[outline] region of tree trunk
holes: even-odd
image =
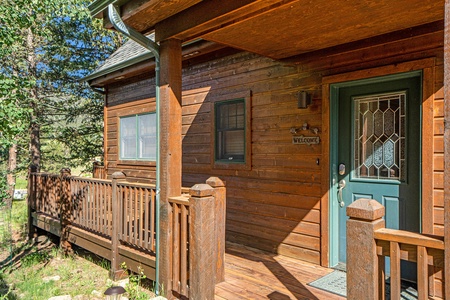
[[[15,177],[15,173],[17,165],[17,144],[13,144],[9,149],[8,165],[7,174],[8,193],[10,196],[7,200],[6,205],[10,208],[12,204],[12,201],[14,193],[15,181],[16,183]]]
[[[29,146],[31,162],[31,165],[36,168],[36,172],[40,172],[40,162],[41,158],[40,143],[40,135],[39,112],[39,107],[38,103],[39,101],[36,89],[35,87],[31,87],[30,92],[30,105],[31,111],[30,130],[30,141]],[[29,62],[29,72],[35,76],[36,72],[36,57],[34,43],[34,38],[31,29],[28,29],[27,36],[28,64]]]

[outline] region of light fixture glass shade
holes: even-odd
[[[107,300],[119,300],[121,299],[123,294],[126,292],[124,288],[121,286],[111,286],[113,287],[109,287],[104,293],[104,296],[105,294]]]

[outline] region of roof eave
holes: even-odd
[[[120,63],[104,69],[98,72],[95,72],[81,79],[81,81],[85,82],[89,82],[93,80],[109,74],[131,66],[143,61],[148,60],[155,57],[154,56],[151,52],[147,52]]]

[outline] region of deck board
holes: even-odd
[[[343,297],[330,293],[306,285],[309,283],[333,271],[323,267],[284,256],[267,253],[254,249],[231,243],[227,243],[225,259],[225,281],[216,285],[215,296],[215,300],[254,299],[271,299],[276,300],[299,299],[310,299],[314,300],[319,299],[346,299]]]

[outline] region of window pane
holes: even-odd
[[[139,158],[152,159],[156,159],[156,114],[148,114],[139,116],[139,145],[140,149],[139,154]]]
[[[136,146],[136,119],[133,115],[133,117],[120,118],[120,158],[129,158],[131,159],[136,158],[137,151]]]
[[[216,106],[216,126],[217,130],[216,141],[216,159],[223,160],[243,162],[245,158],[245,104],[243,99],[238,101],[232,101],[228,103],[221,103]]]
[[[405,91],[396,93],[381,95],[374,95],[354,98],[355,103],[355,124],[360,124],[355,127],[354,135],[355,143],[354,156],[355,178],[361,178],[384,179],[399,180],[404,181],[405,167],[405,149],[406,137],[403,128],[406,116],[404,114],[406,101],[402,101],[406,96]]]
[[[226,131],[224,134],[224,155],[228,158],[233,157],[238,158],[242,158],[244,154],[244,133],[243,129],[238,131]]]

